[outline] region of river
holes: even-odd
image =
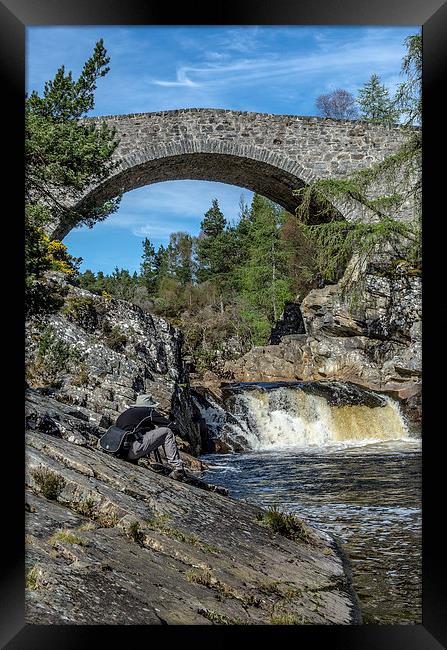
[[[385,409],[358,407],[355,418],[343,416],[343,436],[340,432],[340,413],[329,423],[326,402],[324,415],[329,432],[315,426],[315,419],[308,409],[305,420],[313,423],[312,427],[303,424],[303,419],[294,414],[296,421],[291,423],[290,404],[283,405],[284,413],[271,407],[278,399],[278,389],[268,388],[270,408],[265,396],[253,409],[254,392],[243,391],[244,410],[236,407],[242,403],[239,396],[231,412],[245,415],[245,427],[256,414],[256,427],[248,426],[257,441],[255,449],[244,453],[206,454],[201,458],[212,466],[204,474],[203,479],[227,488],[231,496],[266,507],[273,506],[296,515],[319,528],[335,535],[341,543],[351,563],[353,584],[360,601],[364,624],[418,624],[422,623],[421,528],[421,440],[409,435],[402,421],[401,431],[393,419],[400,417],[395,404],[387,403]],[[311,396],[321,417],[321,399]],[[393,426],[382,426],[387,410]],[[354,419],[357,427],[350,439],[346,427],[352,429]],[[281,422],[287,422],[287,435],[281,435]],[[331,409],[347,409],[346,405],[339,405]],[[294,445],[291,426],[296,433]],[[362,438],[358,431],[367,429]]]

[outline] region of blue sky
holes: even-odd
[[[419,31],[417,26],[388,27],[364,26],[288,26],[224,26],[138,26],[28,27],[27,32],[27,91],[36,90],[41,94],[45,81],[51,79],[62,64],[77,77],[98,40],[102,37],[111,60],[109,73],[98,81],[94,109],[89,115],[106,115],[145,112],[192,107],[207,107],[283,114],[316,115],[315,100],[318,95],[342,87],[355,95],[374,71],[392,93],[401,81],[400,68],[405,49],[404,38]],[[219,183],[182,180],[155,184],[125,194],[118,212],[93,228],[76,228],[64,239],[72,255],[83,258],[82,270],[111,272],[116,267],[139,270],[143,239],[148,236],[156,246],[167,243],[171,232],[182,230],[198,235],[203,216],[215,196],[228,220],[237,219],[241,194],[249,204],[252,196],[249,190]]]

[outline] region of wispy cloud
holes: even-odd
[[[177,80],[175,81],[157,80],[153,80],[153,83],[160,86],[169,87],[196,87],[202,84],[193,81],[187,77],[187,68],[182,67],[177,70]]]
[[[203,181],[199,182],[186,180],[158,183],[124,194],[119,211],[97,226],[104,230],[117,229],[127,230],[137,237],[149,237],[168,241],[170,233],[181,230],[198,234],[201,221],[206,210],[210,207],[213,198],[217,198],[220,206],[228,221],[233,221],[238,217],[239,199],[242,194],[246,202],[250,201],[252,195],[250,191],[221,183]]]
[[[234,59],[230,62],[220,63],[203,62],[202,66],[183,66],[177,70],[177,81],[161,80],[155,80],[151,83],[167,86],[213,86],[242,85],[253,84],[264,81],[278,80],[287,77],[304,79],[326,71],[330,68],[332,76],[349,69],[350,74],[358,77],[360,72],[363,78],[365,69],[378,69],[383,71],[392,66],[394,72],[403,52],[401,46],[394,43],[389,43],[377,48],[365,43],[355,48],[343,46],[336,50],[317,52],[308,55],[259,58],[252,58]]]

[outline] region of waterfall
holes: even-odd
[[[227,387],[223,407],[215,403],[207,408],[201,407],[202,415],[212,431],[212,436],[225,439],[230,449],[238,451],[278,449],[285,447],[324,447],[334,445],[360,445],[375,442],[408,438],[409,433],[397,402],[386,396],[338,382],[312,382],[292,383],[281,382],[276,384],[240,384]]]

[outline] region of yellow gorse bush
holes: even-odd
[[[78,265],[82,260],[82,258],[75,258],[68,253],[67,246],[58,240],[50,239],[41,228],[39,229],[42,243],[45,249],[45,254],[44,256],[51,270],[58,271],[70,276],[76,275]]]

